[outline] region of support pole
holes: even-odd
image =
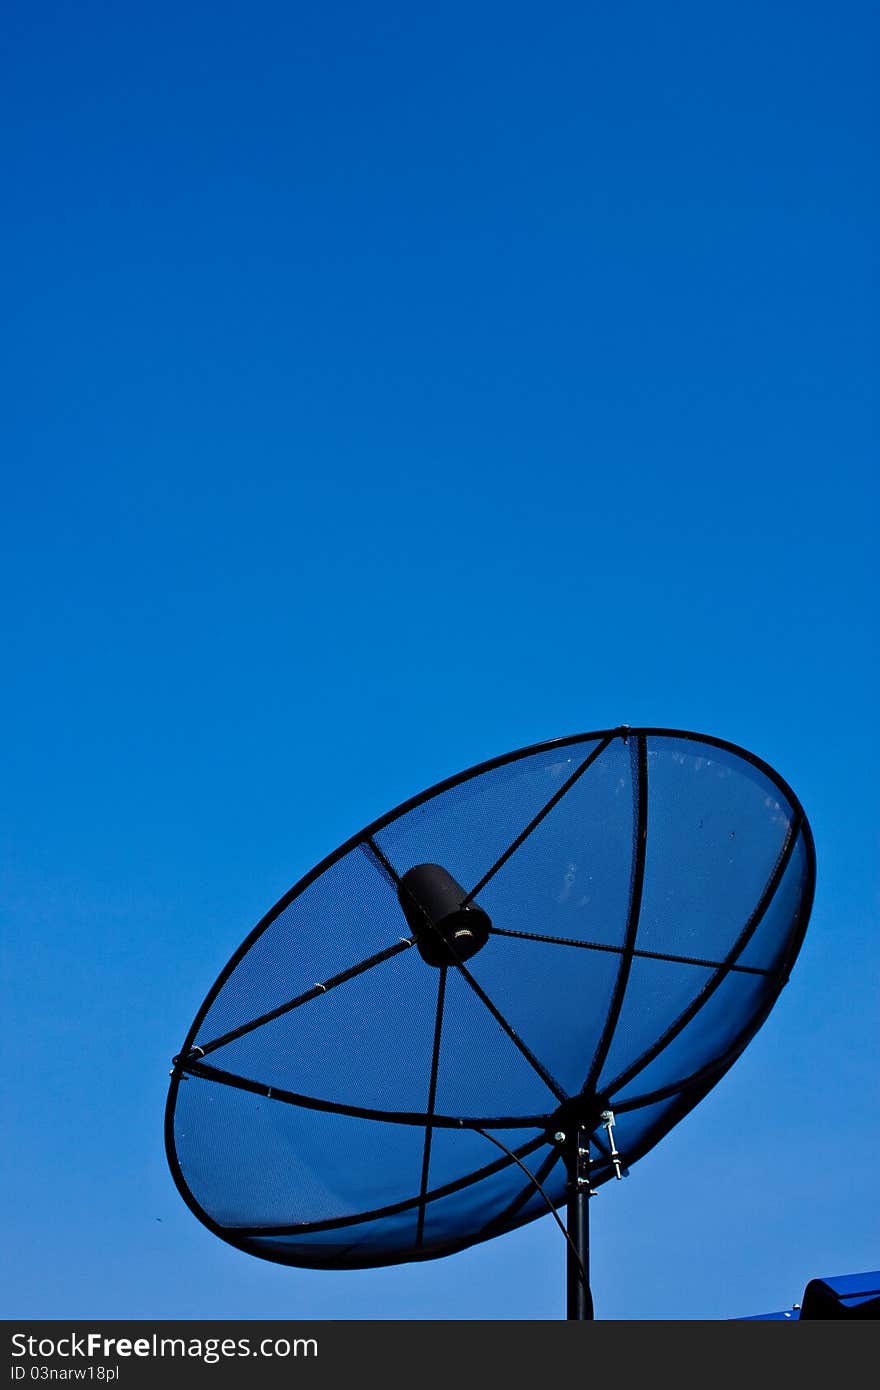
[[[579,1126],[574,1126],[565,1141],[565,1159],[568,1176],[567,1229],[570,1242],[567,1252],[567,1320],[593,1320],[594,1314],[592,1297],[589,1285],[589,1221],[590,1173],[589,1132]]]

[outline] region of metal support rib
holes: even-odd
[[[195,1052],[204,1055],[233,1041],[261,1026],[326,993],[337,986],[356,977],[372,967],[392,958],[413,945],[414,938],[402,940],[338,974],[258,1017],[208,1042],[200,1044]]]
[[[428,1115],[433,1117],[435,1107],[446,983],[447,967],[441,966],[439,972],[437,1001],[428,1098]],[[416,1241],[416,1246],[421,1247],[423,1243],[425,1212],[425,1203],[428,1185],[433,1126],[429,1123],[426,1127],[421,1176]]]
[[[631,763],[634,786],[635,818],[634,849],[627,926],[614,991],[602,1035],[596,1049],[583,1090],[589,1094],[593,1092],[608,1054],[621,1011],[631,968],[640,916],[646,854],[648,799],[647,772],[647,748],[644,736],[638,736],[631,744]]]
[[[788,865],[803,824],[803,815],[798,811],[789,823],[786,837],[776,863],[759,901],[724,961],[682,1013],[640,1057],[610,1082],[606,1090],[609,1098],[631,1080],[677,1037],[708,1000],[734,967],[738,957],[745,949],[757,930],[777,890]],[[615,1108],[621,1109],[619,1102]]]
[[[592,941],[582,941],[577,939],[497,927],[493,925],[489,930],[490,935],[512,938],[614,954],[622,954],[625,948],[617,945]],[[680,955],[634,948],[631,954],[634,959],[648,959],[715,969],[721,968],[723,963],[712,959]],[[729,967],[731,971],[762,976],[772,976],[775,972],[765,968],[735,964]]]
[[[461,907],[467,906],[524,842],[562,798],[617,736],[619,731],[615,730],[605,736],[557,791],[471,890],[462,901]]]
[[[496,1020],[534,1070],[560,1102],[567,1100],[569,1096],[521,1038],[464,965],[459,958],[456,962],[456,967],[474,992]],[[450,947],[454,955],[454,947]]]
[[[180,1060],[181,1078],[193,1077],[245,1091],[280,1104],[292,1105],[304,1109],[408,1126],[425,1127],[429,1117],[425,1112],[396,1111],[356,1106],[339,1101],[332,1101],[279,1087],[218,1068],[194,1058]],[[435,1113],[430,1117],[433,1128],[448,1128],[452,1129],[485,1127],[493,1129],[512,1129],[545,1128],[551,1116],[546,1112],[534,1115],[463,1117]]]
[[[377,869],[396,891],[400,886],[400,877],[397,872],[373,837],[371,836],[361,843],[361,848]]]

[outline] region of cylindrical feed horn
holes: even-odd
[[[402,876],[398,889],[398,898],[422,958],[429,964],[438,967],[469,959],[486,944],[492,922],[475,900],[462,907],[466,892],[442,866],[431,863],[415,865]]]

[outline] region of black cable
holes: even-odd
[[[547,1192],[536,1177],[517,1156],[504,1143],[476,1125],[469,1125],[468,1128],[475,1131],[504,1151],[523,1172],[541,1195],[564,1237],[576,1262],[580,1281],[585,1293],[590,1296],[589,1282],[582,1259],[565,1226],[562,1222]]]

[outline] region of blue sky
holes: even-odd
[[[11,5],[1,90],[7,197],[3,354],[3,868],[7,1246],[3,1315],[38,1318],[560,1318],[565,1303],[561,1236],[550,1218],[446,1261],[342,1275],[283,1269],[229,1249],[197,1224],[172,1187],[161,1140],[168,1065],[210,983],[248,930],[300,875],[365,823],[440,778],[517,746],[622,723],[688,728],[735,741],[772,763],[800,796],[817,839],[818,881],[814,915],[792,979],[758,1037],[720,1085],[660,1146],[593,1202],[593,1284],[599,1318],[715,1319],[763,1312],[797,1299],[808,1278],[878,1268],[876,695],[877,14],[867,3],[573,6],[330,4]]]

